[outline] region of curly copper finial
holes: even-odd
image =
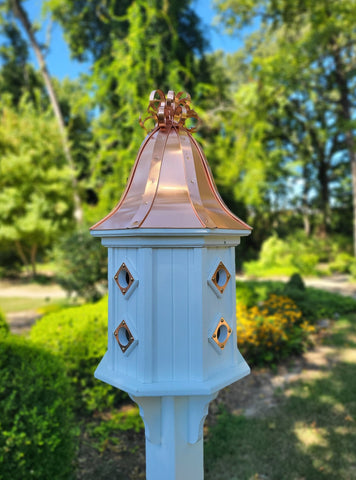
[[[183,127],[188,131],[192,133],[197,131],[197,125],[189,128],[185,127],[185,121],[189,118],[195,118],[199,124],[200,120],[196,112],[190,108],[191,98],[189,94],[185,92],[180,92],[176,95],[174,91],[168,91],[167,96],[160,90],[155,90],[150,93],[149,105],[147,109],[149,116],[142,121],[140,117],[140,123],[141,127],[148,131],[144,125],[146,121],[151,119],[155,120],[156,124],[159,128],[164,128],[168,126],[179,126]]]

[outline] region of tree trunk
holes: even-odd
[[[18,254],[22,262],[25,267],[28,274],[30,273],[29,261],[28,260],[23,249],[20,241],[18,240],[16,241],[15,242],[15,246]]]
[[[58,125],[62,140],[63,151],[72,173],[73,198],[74,198],[75,211],[74,215],[78,223],[81,223],[83,218],[83,213],[80,200],[78,193],[78,188],[74,164],[71,153],[63,116],[60,107],[46,64],[45,60],[40,47],[34,35],[33,29],[28,17],[27,13],[23,8],[19,0],[11,0],[11,7],[14,15],[20,21],[28,36],[29,40],[39,64],[40,69],[46,88]]]
[[[352,182],[353,210],[353,245],[354,255],[356,258],[356,159],[355,142],[353,132],[351,125],[351,105],[349,87],[342,59],[336,42],[333,43],[333,53],[335,65],[335,77],[339,88],[340,98],[340,105],[342,113],[342,123],[347,125],[345,133],[346,144],[349,156]]]
[[[303,221],[304,231],[307,237],[310,237],[311,231],[311,227],[309,215],[307,211],[305,209],[302,214]]]
[[[354,250],[354,255],[356,258],[356,153],[353,147],[352,146],[349,150],[349,151],[351,162],[352,187],[353,201],[353,230]],[[354,141],[352,137],[352,144],[354,144]],[[349,133],[352,135],[352,132]],[[350,143],[351,145],[351,140]]]
[[[31,259],[31,263],[32,273],[33,277],[35,277],[37,272],[36,269],[36,263],[37,247],[38,249],[37,245],[32,245],[31,250],[31,256],[30,254]]]
[[[328,167],[324,154],[319,155],[318,173],[318,178],[320,186],[320,205],[322,214],[322,218],[321,233],[324,238],[327,234],[329,229],[330,218],[329,197],[329,186],[328,171]]]
[[[309,237],[311,233],[310,211],[308,199],[308,195],[310,190],[310,185],[309,178],[308,165],[304,162],[303,169],[303,181],[302,204],[301,208],[304,228],[304,231],[307,237]]]

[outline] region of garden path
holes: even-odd
[[[27,300],[28,299],[35,299],[39,301],[47,302],[66,298],[67,294],[60,286],[55,284],[43,285],[32,283],[26,283],[22,281],[14,280],[0,280],[0,307],[1,305],[1,300],[10,298]],[[21,334],[28,332],[37,319],[41,317],[40,313],[34,309],[29,309],[17,311],[17,307],[15,312],[7,312],[6,317],[11,329],[12,333]]]
[[[350,296],[356,299],[356,282],[351,282],[348,274],[335,274],[330,276],[314,278],[303,277],[304,284],[308,287],[312,287],[347,296]],[[282,277],[275,277],[257,278],[257,280],[265,281],[279,281],[288,282],[289,277]],[[250,279],[244,276],[238,276],[237,279],[242,281]]]

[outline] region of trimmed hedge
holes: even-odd
[[[32,328],[30,336],[31,340],[38,345],[61,357],[66,364],[68,373],[75,388],[76,396],[76,407],[78,411],[84,412],[102,411],[119,405],[123,399],[128,399],[127,394],[94,378],[94,371],[105,353],[107,346],[107,296],[98,302],[71,308],[67,308],[44,316]]]
[[[74,478],[74,467],[73,462],[76,451],[76,431],[73,425],[72,404],[73,398],[69,382],[65,374],[65,367],[58,359],[22,338],[9,335],[0,339],[0,480],[18,480],[29,479],[46,480],[50,479],[67,480]]]

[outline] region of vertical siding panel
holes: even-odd
[[[172,337],[173,343],[173,379],[179,381],[185,380],[189,371],[189,343],[188,339],[189,335],[188,317],[189,291],[189,253],[191,249],[182,249],[173,249],[173,273],[172,277],[173,307],[172,317],[173,325],[173,333]]]
[[[113,324],[115,315],[115,298],[116,294],[114,286],[113,276],[114,276],[113,270],[115,265],[115,252],[116,248],[109,247],[108,250],[108,350],[110,353],[111,364],[110,367],[115,371],[115,354],[114,356],[115,348],[115,343],[116,341],[112,333],[114,330]]]
[[[171,249],[158,248],[154,250],[154,261],[153,266],[154,270],[153,279],[153,295],[154,299],[153,314],[153,334],[154,356],[154,380],[159,381],[163,381],[171,378],[172,374],[172,357],[171,353],[172,331],[172,309],[171,298],[172,294],[171,287],[172,266],[171,257]]]
[[[138,356],[139,367],[142,372],[142,381],[148,383],[152,382],[153,376],[153,354],[154,350],[153,329],[153,252],[152,248],[144,248],[139,250],[139,262],[140,282],[138,286],[138,316],[137,331],[139,337]]]
[[[236,324],[236,285],[235,262],[235,248],[230,246],[229,251],[229,265],[228,269],[231,275],[230,282],[231,283],[230,287],[231,291],[229,303],[230,315],[229,314],[230,319],[228,322],[232,330],[232,334],[230,338],[228,343],[232,342],[231,343],[231,347],[229,347],[231,352],[231,363],[235,363],[237,354]]]
[[[119,306],[119,296],[120,292],[116,283],[114,279],[114,276],[117,271],[119,267],[117,258],[118,258],[120,250],[119,248],[113,248],[113,268],[110,277],[110,283],[112,287],[113,294],[112,299],[112,305],[111,326],[109,334],[111,337],[111,341],[113,345],[113,352],[114,370],[117,371],[119,370],[118,359],[118,347],[117,342],[113,334],[119,323],[117,321]]]
[[[189,281],[188,279],[189,289],[188,301],[189,305],[189,348],[190,354],[191,376],[191,381],[201,381],[203,378],[203,351],[202,336],[204,331],[203,324],[204,320],[203,315],[203,306],[204,300],[203,296],[202,277],[203,265],[205,254],[205,249],[201,248],[194,248],[192,252],[192,256],[188,271]]]

